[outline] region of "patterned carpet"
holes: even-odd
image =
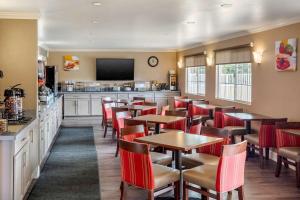
[[[97,162],[97,156],[94,141],[93,131],[92,127],[84,128],[62,128],[58,137],[52,149],[49,157],[41,173],[40,177],[37,181],[28,199],[31,200],[100,200],[98,167]]]

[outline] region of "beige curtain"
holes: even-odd
[[[206,56],[202,54],[198,54],[200,55],[188,56],[185,58],[185,67],[190,67],[201,66],[205,66],[206,64]]]
[[[251,61],[251,49],[248,47],[244,48],[232,49],[231,50],[217,51],[215,57],[216,55],[216,64],[221,64],[240,63],[250,63]]]

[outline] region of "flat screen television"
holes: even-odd
[[[108,81],[109,80],[134,80],[134,59],[115,59],[103,58],[99,58],[97,59],[96,60],[96,80]]]

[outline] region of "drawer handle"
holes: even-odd
[[[21,142],[23,142],[27,139],[26,138],[27,137],[22,138]]]

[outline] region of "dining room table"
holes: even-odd
[[[247,134],[251,134],[251,122],[254,121],[260,121],[268,119],[272,119],[272,117],[267,116],[259,114],[243,112],[239,112],[235,113],[225,113],[223,114],[240,120],[241,120],[245,122],[246,135]],[[244,136],[242,134],[241,138],[243,142],[244,139]]]
[[[163,124],[168,124],[176,122],[187,118],[185,117],[175,116],[157,115],[151,114],[147,114],[149,115],[138,116],[133,118],[134,120],[145,121],[149,123],[154,123],[155,125],[155,134],[159,134],[160,132],[160,125]]]
[[[183,197],[183,188],[182,165],[182,153],[185,152],[205,146],[217,143],[223,141],[223,138],[218,138],[214,137],[204,136],[196,134],[185,133],[181,131],[172,130],[165,133],[157,134],[154,135],[137,138],[135,140],[136,142],[145,143],[147,144],[161,147],[166,148],[174,152],[175,162],[175,167],[180,173],[180,185],[179,189],[180,199],[184,198]]]
[[[127,108],[129,110],[134,112],[134,117],[136,117],[139,110],[140,111],[144,111],[156,108],[158,107],[154,106],[140,105],[123,105],[125,106],[120,106],[120,108]]]

